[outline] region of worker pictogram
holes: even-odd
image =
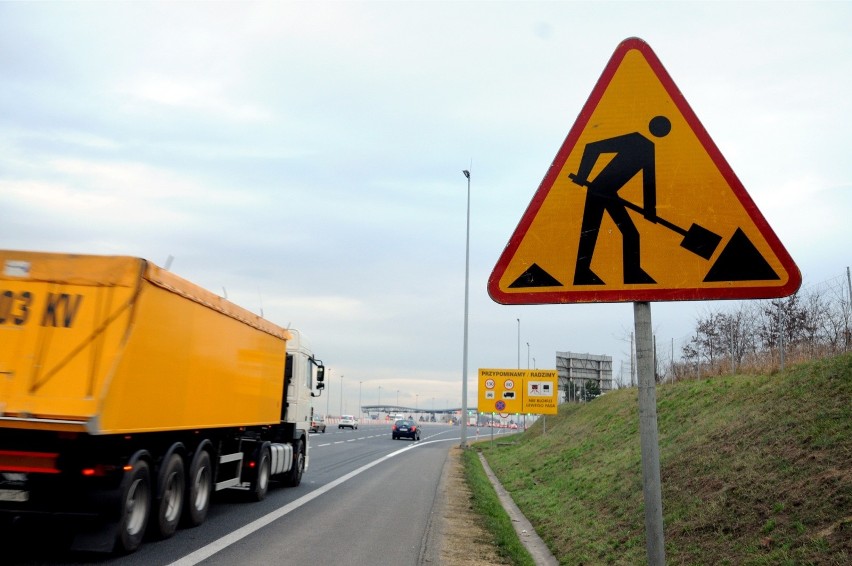
[[[672,300],[781,297],[795,292],[802,280],[798,269],[647,43],[633,37],[618,46],[491,274],[487,288],[494,301],[506,304]]]
[[[604,283],[591,269],[593,254],[605,211],[609,214],[622,236],[624,283],[656,283],[640,266],[640,236],[627,211],[627,207],[639,210],[651,223],[656,221],[656,195],[654,143],[638,132],[634,132],[590,143],[585,146],[578,172],[569,176],[574,183],[588,188],[581,224],[574,281],[575,285],[596,285]],[[620,198],[617,193],[635,176],[642,173],[643,207],[633,206],[630,202]],[[649,131],[658,138],[668,134],[672,123],[664,116],[656,116],[649,123]],[[597,174],[593,183],[587,180],[594,165],[606,154],[614,154],[606,166]]]

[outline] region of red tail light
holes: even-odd
[[[19,451],[12,451],[2,450],[0,453],[0,470],[12,472],[37,473],[60,474],[57,464],[58,460],[58,453],[50,453]]]
[[[417,429],[417,427],[415,426],[413,426],[409,429],[413,432],[415,432]]]
[[[395,424],[392,425],[392,430],[396,430],[396,428],[397,428]]]

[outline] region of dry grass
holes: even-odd
[[[462,462],[462,450],[457,446],[449,450],[450,466],[447,479],[446,491],[447,497],[444,506],[444,515],[441,530],[442,544],[440,557],[442,566],[510,566],[511,564],[500,557],[492,534],[485,529],[482,518],[474,509],[471,491],[465,480],[464,469]]]

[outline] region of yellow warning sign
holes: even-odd
[[[506,304],[762,298],[787,296],[797,290],[801,282],[800,272],[649,46],[640,39],[630,38],[618,46],[491,274],[487,288],[493,300]]]
[[[557,414],[558,409],[557,370],[485,369],[479,368],[479,379],[478,411],[482,413],[518,413]]]

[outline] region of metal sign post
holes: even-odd
[[[634,307],[634,319],[636,338],[636,350],[639,390],[638,400],[639,406],[639,421],[643,479],[643,492],[645,508],[646,547],[649,566],[665,566],[665,560],[660,473],[660,462],[658,438],[651,315],[650,302],[635,302]]]

